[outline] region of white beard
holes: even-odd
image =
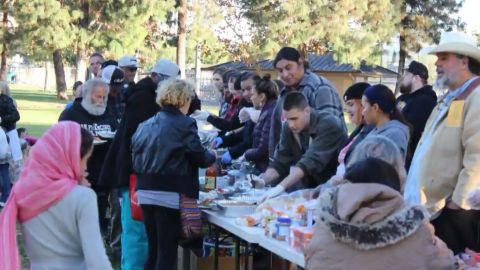
[[[439,90],[447,90],[448,88],[449,79],[444,75],[443,74],[442,78],[437,78],[435,82],[434,87]]]
[[[83,97],[81,104],[82,106],[89,114],[97,116],[102,115],[104,114],[106,109],[106,105],[94,104],[91,101],[89,96],[87,95],[84,99]]]

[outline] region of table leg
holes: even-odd
[[[185,249],[187,248],[182,247],[183,255],[182,253],[183,259],[183,270],[189,270],[191,269],[190,264],[190,249]]]
[[[219,248],[219,230],[215,225],[214,231],[215,243],[214,260],[214,270],[218,270],[219,268],[218,256]]]
[[[236,270],[240,270],[240,239],[237,237],[235,237],[235,264]]]

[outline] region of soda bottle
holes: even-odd
[[[216,182],[217,172],[216,168],[215,163],[208,168],[207,169],[205,173],[205,191],[210,191],[216,189]]]

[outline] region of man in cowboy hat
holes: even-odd
[[[456,32],[447,32],[442,34],[440,44],[432,49],[429,53],[437,55],[436,68],[437,75],[436,84],[438,88],[448,90],[433,110],[428,120],[412,161],[405,189],[405,198],[408,202],[424,204],[432,216],[431,221],[435,228],[436,233],[455,253],[462,252],[466,247],[480,252],[480,211],[471,209],[467,199],[470,193],[480,185],[480,77],[480,51],[474,39],[462,33]]]

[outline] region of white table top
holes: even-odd
[[[254,244],[258,244],[258,240],[260,235],[264,232],[261,228],[256,227],[252,227],[240,226],[235,223],[235,218],[226,217],[215,211],[207,210],[202,211],[207,214],[208,221],[224,229],[237,236],[250,243]]]
[[[270,238],[264,235],[264,229],[257,227],[251,227],[241,226],[235,223],[235,218],[226,217],[215,211],[207,210],[202,210],[206,215],[209,222],[224,229],[249,243],[256,244],[277,255],[283,258],[304,268],[305,264],[304,254],[302,252],[290,247],[287,242]]]

